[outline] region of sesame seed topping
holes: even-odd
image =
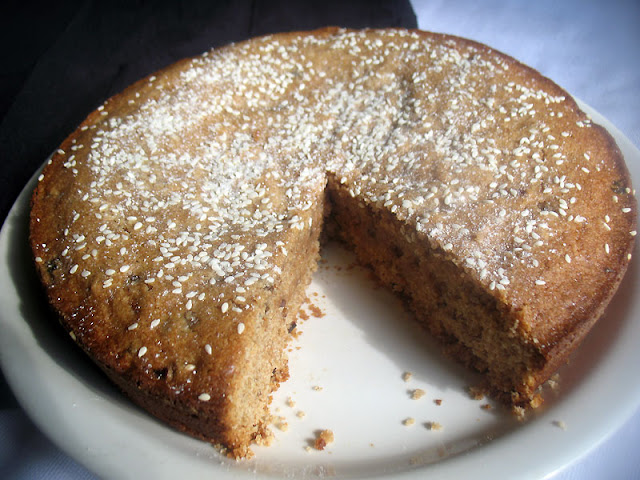
[[[138,352],[138,357],[140,357],[144,356],[147,352],[148,350],[146,346],[144,346],[140,348]]]
[[[206,393],[201,393],[198,397],[199,400],[205,402],[211,400],[211,398],[210,394]]]
[[[242,334],[244,332],[245,328],[244,322],[243,324],[242,322],[238,324],[237,329],[238,334]]]
[[[210,356],[212,353],[212,348],[210,344],[206,344],[204,348],[207,354],[208,353]]]

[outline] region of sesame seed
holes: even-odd
[[[224,302],[221,307],[221,309],[222,313],[226,313],[228,311],[229,307],[229,306],[228,302]]]
[[[238,334],[242,334],[244,332],[245,328],[244,322],[243,324],[242,322],[238,324],[237,329]]]
[[[210,344],[206,344],[204,348],[207,354],[208,353],[210,356],[212,353],[212,348]]]
[[[546,281],[539,279],[538,278],[535,282],[536,285],[546,285]]]
[[[201,393],[198,397],[199,400],[205,402],[210,400],[211,398],[211,396],[207,393]]]
[[[119,269],[121,273],[126,273],[130,268],[130,266],[128,265],[124,265],[119,268],[121,269]]]
[[[610,252],[610,248],[608,243],[605,243],[604,248],[606,253],[609,254]]]
[[[132,324],[128,327],[128,330],[134,330],[138,327],[138,323],[136,322]]]
[[[150,328],[153,329],[159,325],[161,321],[160,319],[154,319],[150,324]]]
[[[146,346],[144,346],[140,348],[138,352],[138,357],[140,357],[144,356],[147,352],[148,350]]]
[[[115,274],[116,273],[115,270],[111,269],[107,269],[105,272],[106,275],[110,276]]]

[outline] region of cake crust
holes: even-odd
[[[233,456],[248,456],[251,441],[265,434],[269,395],[287,375],[284,348],[317,257],[324,216],[384,282],[404,296],[420,321],[470,365],[485,372],[497,396],[519,406],[533,402],[537,388],[565,361],[607,307],[630,261],[636,226],[636,201],[623,157],[611,136],[587,117],[564,90],[534,70],[486,46],[448,35],[402,30],[325,30],[279,34],[234,44],[176,64],[133,85],[94,111],[62,144],[45,167],[33,195],[30,226],[35,264],[50,301],[73,338],[124,392],[148,411],[178,428],[229,449]],[[383,222],[396,247],[358,239],[376,237],[374,218]],[[450,283],[457,274],[472,293],[463,296]],[[474,303],[482,313],[465,323],[461,317]]]

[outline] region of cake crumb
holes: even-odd
[[[541,406],[544,402],[543,396],[538,393],[533,396],[529,403],[532,409],[536,409]]]
[[[480,387],[474,386],[470,386],[472,387],[468,387],[468,392],[469,394],[473,400],[483,400],[485,395],[484,394],[484,390]]]
[[[547,381],[547,385],[551,388],[552,391],[557,392],[559,388],[560,376],[557,372]]]
[[[415,420],[413,417],[409,417],[405,419],[404,419],[402,423],[402,424],[406,426],[410,426],[415,424]]]
[[[513,406],[512,408],[512,412],[516,418],[520,421],[524,421],[525,417],[525,410],[523,407],[517,406]]]
[[[292,397],[288,397],[286,401],[287,406],[291,407],[291,408],[295,407],[296,403],[295,400],[292,399]]]
[[[296,411],[296,416],[301,419],[305,417],[306,415],[307,414],[303,411],[301,410],[297,412]]]
[[[492,407],[489,403],[481,405],[481,407],[483,410],[487,410],[487,411],[492,409]]]
[[[289,426],[287,422],[285,417],[281,416],[278,416],[273,418],[273,423],[279,430],[284,432],[288,430]]]
[[[316,318],[322,318],[326,315],[325,314],[320,308],[313,304],[309,304],[308,308],[309,308],[310,311],[312,316]]]
[[[564,431],[568,430],[567,429],[567,426],[565,422],[560,420],[556,420],[552,422],[554,426],[558,427],[559,428]]]
[[[432,422],[427,422],[425,425],[427,428],[428,429],[432,431],[439,431],[443,430],[443,426],[438,422],[430,421]]]
[[[315,450],[323,450],[329,444],[334,442],[334,433],[330,430],[321,430],[317,435],[314,444]]]
[[[322,391],[323,389],[323,387],[319,386],[315,385],[317,386],[314,386],[311,388],[315,391]]]
[[[434,402],[437,406],[440,406],[442,403],[442,399],[435,399]]]
[[[416,400],[417,400],[423,397],[426,393],[424,390],[420,389],[416,389],[412,391],[411,395],[411,399]]]
[[[407,382],[411,379],[413,374],[412,373],[407,371],[403,373],[402,378],[405,382]]]
[[[257,446],[271,446],[274,441],[274,435],[271,430],[267,428],[268,429],[262,429],[256,436],[254,440]]]

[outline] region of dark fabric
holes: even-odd
[[[284,31],[312,29],[330,25],[358,28],[398,26],[416,28],[416,18],[408,0],[312,0],[276,0],[180,1],[154,2],[135,0],[89,1],[76,0],[68,2],[50,2],[50,6],[5,0],[0,7],[0,66],[0,221],[3,222],[12,204],[30,177],[61,142],[88,114],[107,98],[140,78],[181,58],[201,53],[213,47],[259,35]]]

